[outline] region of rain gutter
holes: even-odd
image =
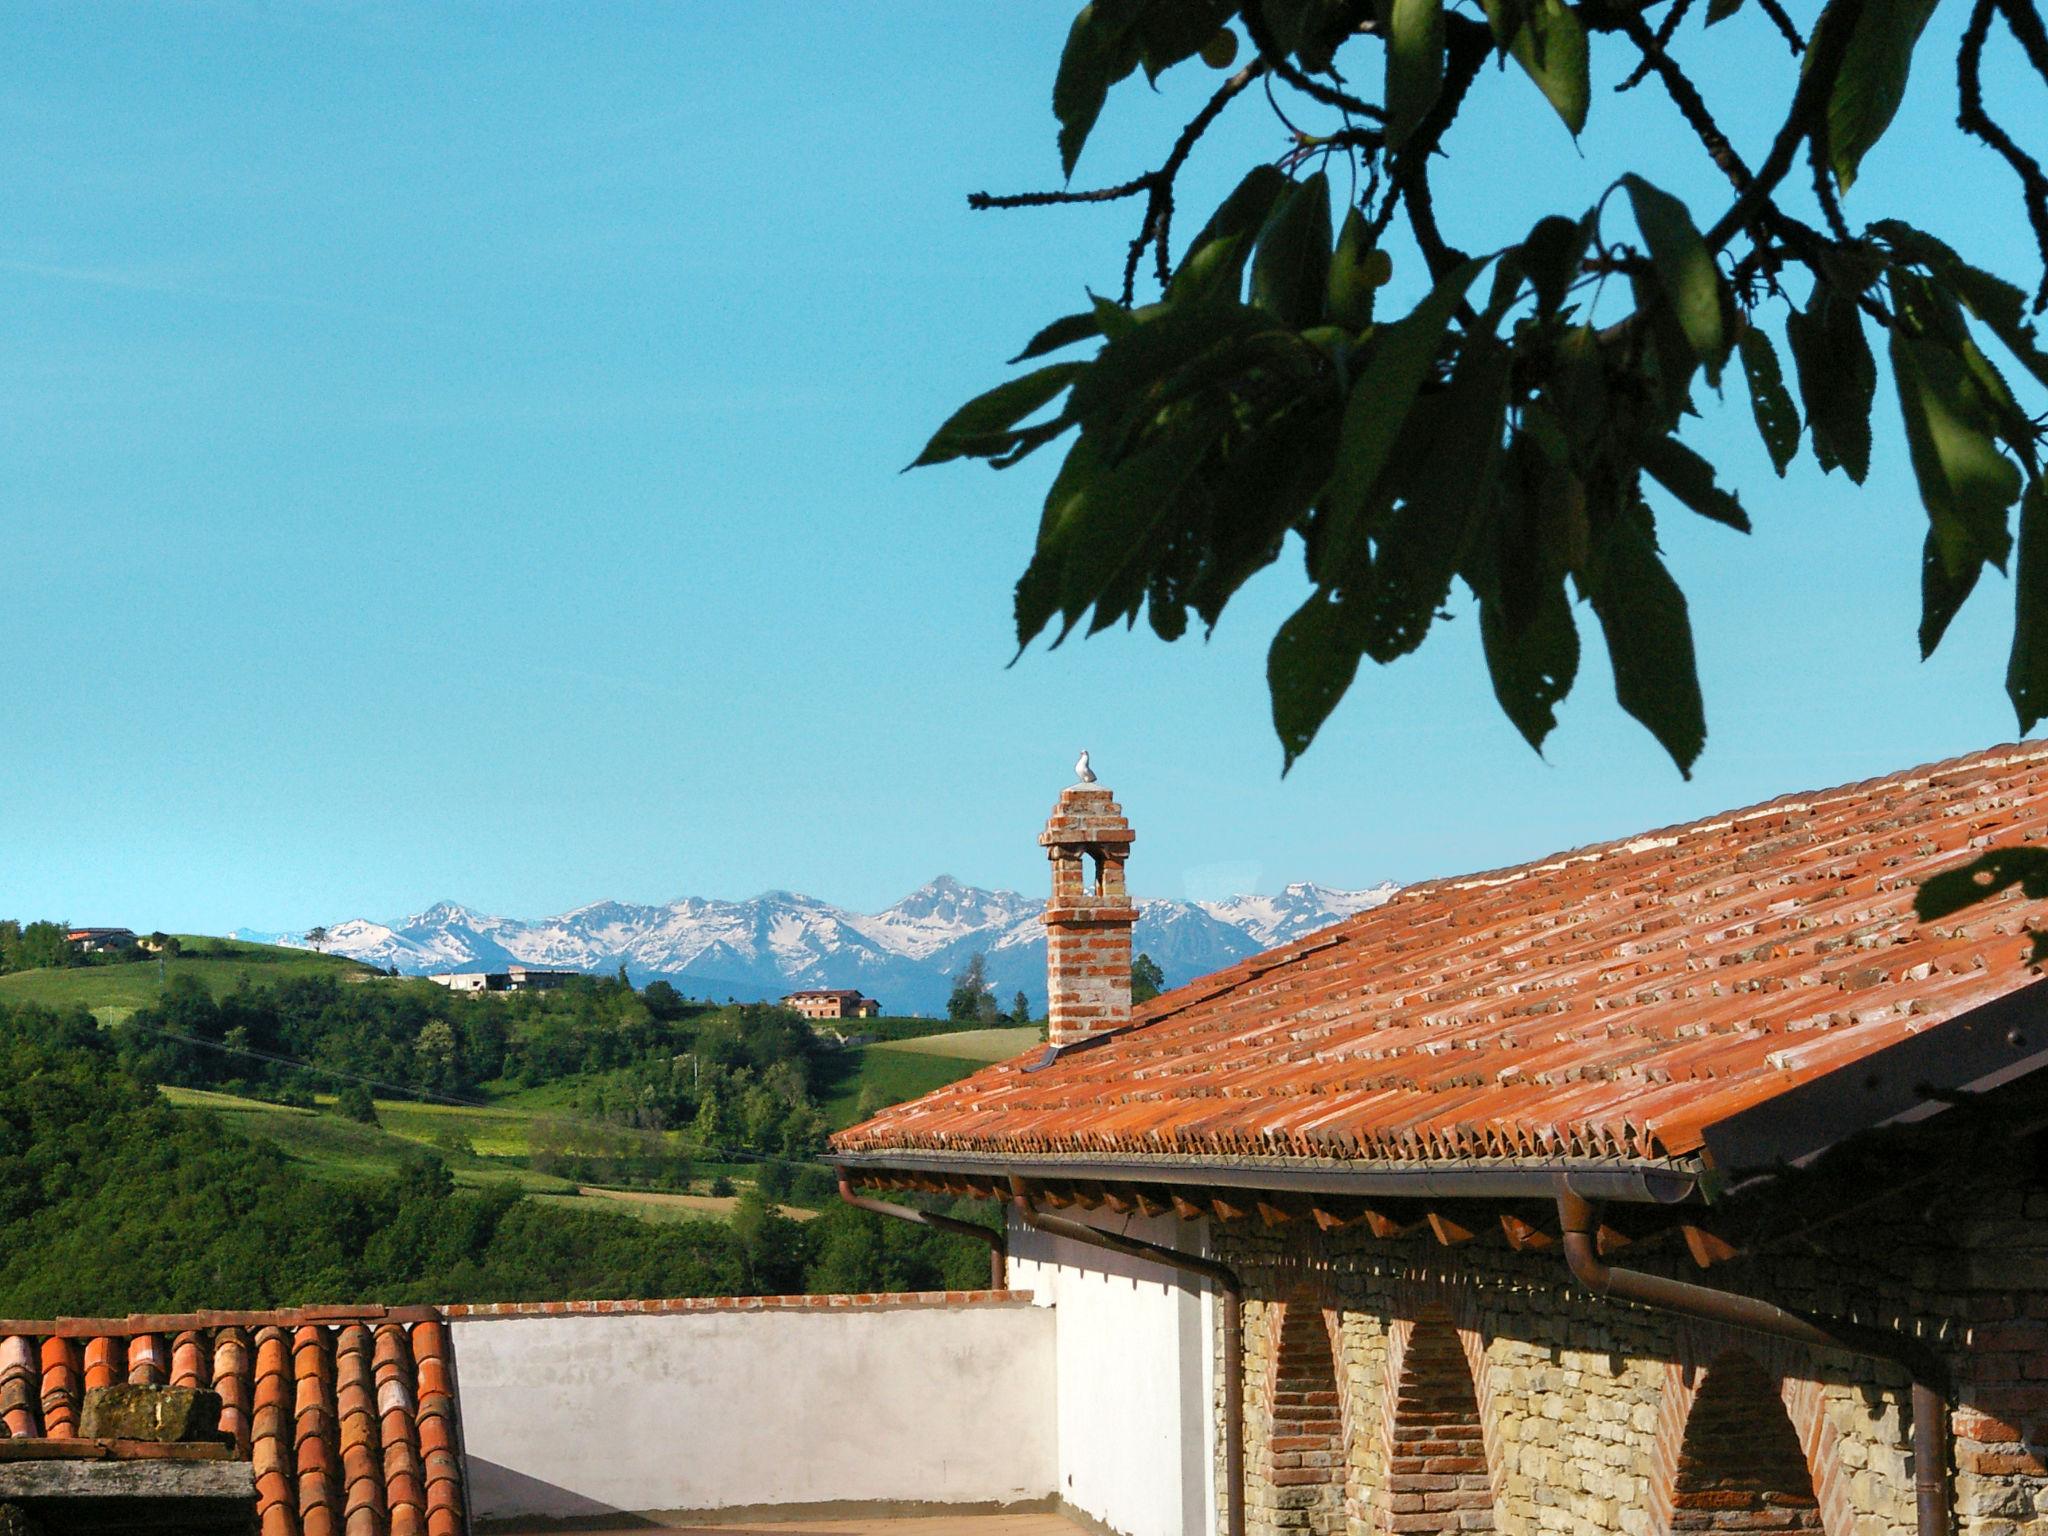
[[[1007,1239],[1005,1233],[979,1224],[869,1197],[855,1194],[845,1169],[838,1171],[839,1194],[842,1201],[855,1208],[934,1229],[972,1238],[987,1245],[990,1251],[990,1289],[1005,1290],[1007,1281]]]
[[[840,1153],[834,1161],[841,1168],[1131,1184],[1192,1185],[1340,1196],[1446,1199],[1553,1199],[1559,1176],[1568,1176],[1574,1189],[1591,1199],[1668,1205],[1695,1198],[1702,1171],[1690,1162],[1618,1163],[1611,1160],[1512,1160],[1386,1165],[1336,1159],[1232,1159],[1130,1155],[1103,1157],[889,1149],[885,1151]]]
[[[1037,1212],[1022,1178],[1010,1175],[1013,1207],[1024,1224],[1049,1235],[1115,1252],[1203,1276],[1213,1282],[1220,1300],[1222,1334],[1227,1536],[1245,1536],[1246,1524],[1244,1481],[1242,1283],[1233,1269],[1210,1257]]]
[[[1836,1320],[1822,1322],[1755,1297],[1604,1263],[1598,1251],[1599,1208],[1571,1179],[1560,1179],[1555,1187],[1565,1257],[1572,1276],[1596,1295],[1817,1347],[1838,1350],[1899,1365],[1911,1378],[1917,1536],[1949,1536],[1947,1416],[1944,1369],[1931,1351],[1904,1335]]]

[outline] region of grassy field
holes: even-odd
[[[574,1195],[577,1186],[566,1179],[539,1174],[510,1159],[525,1156],[525,1127],[505,1112],[379,1102],[379,1125],[362,1124],[325,1111],[296,1108],[196,1089],[167,1086],[160,1090],[172,1104],[212,1111],[240,1133],[273,1143],[320,1176],[353,1178],[390,1175],[408,1154],[428,1145],[444,1158],[459,1184],[474,1186],[509,1182],[531,1191]],[[477,1149],[472,1155],[434,1145],[435,1131],[459,1123]]]
[[[0,976],[0,1001],[41,1004],[53,1007],[85,1006],[104,1024],[117,1023],[155,999],[165,981],[176,975],[195,976],[218,998],[245,980],[256,982],[323,973],[365,979],[380,974],[357,961],[302,950],[181,934],[182,954],[161,961],[148,957],[113,964],[29,971]]]
[[[1023,1053],[1043,1041],[1042,1033],[1036,1025],[961,1030],[895,1041],[878,1041],[871,1049],[919,1054],[958,1060],[977,1065],[1003,1060]]]
[[[605,1189],[534,1171],[525,1165],[532,1125],[553,1113],[549,1108],[440,1106],[406,1101],[377,1101],[378,1125],[361,1124],[324,1110],[296,1108],[202,1090],[168,1086],[160,1090],[173,1105],[214,1112],[239,1133],[273,1143],[316,1176],[353,1179],[391,1176],[407,1155],[428,1147],[446,1162],[458,1185],[473,1188],[509,1184],[563,1208],[623,1212],[654,1223],[730,1216],[736,1198],[675,1192]],[[738,1165],[692,1162],[700,1185],[720,1175],[745,1183],[749,1173]],[[445,1132],[459,1131],[474,1151],[450,1148]],[[784,1214],[808,1220],[815,1211],[785,1205]]]
[[[828,1124],[837,1131],[858,1120],[864,1095],[871,1106],[900,1103],[960,1079],[985,1064],[1019,1054],[1041,1038],[1035,1026],[950,1032],[894,1041],[881,1041],[845,1052],[845,1062],[825,1089],[823,1100]]]

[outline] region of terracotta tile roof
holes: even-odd
[[[1824,792],[1804,794],[1499,871],[1412,885],[1381,906],[1167,994],[1137,1011],[1133,1027],[1035,1069],[1037,1050],[885,1112],[833,1138],[839,1153],[1182,1156],[1467,1163],[1480,1158],[1666,1160],[1701,1152],[1710,1130],[1747,1109],[2039,980],[2025,965],[2024,907],[2016,893],[1924,928],[1910,914],[1916,883],[1988,845],[2048,839],[2048,743],[2029,742]]]
[[[464,1496],[447,1324],[430,1309],[347,1312],[323,1309],[247,1314],[211,1313],[118,1320],[0,1321],[0,1438],[75,1439],[84,1390],[123,1382],[211,1387],[223,1398],[223,1430],[233,1435],[237,1453],[253,1462],[260,1536],[460,1536],[464,1529]]]

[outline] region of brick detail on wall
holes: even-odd
[[[1388,1371],[1393,1383],[1391,1403],[1382,1420],[1386,1475],[1373,1513],[1372,1530],[1393,1533],[1494,1530],[1495,1502],[1484,1441],[1482,1416],[1466,1347],[1446,1314],[1434,1312],[1417,1320],[1400,1322],[1389,1332]]]
[[[1323,1310],[1311,1300],[1297,1299],[1272,1308],[1268,1326],[1274,1330],[1265,1404],[1267,1415],[1262,1472],[1275,1511],[1292,1517],[1274,1519],[1275,1529],[1305,1529],[1327,1536],[1343,1528],[1344,1477],[1343,1424],[1332,1339]]]
[[[1782,1385],[1745,1353],[1728,1353],[1709,1366],[1691,1405],[1676,1463],[1672,1495],[1671,1531],[1725,1533],[1765,1531],[1820,1532],[1823,1528],[1820,1500],[1797,1431],[1782,1401]]]

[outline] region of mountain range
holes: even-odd
[[[604,901],[538,920],[490,916],[448,901],[388,923],[356,918],[327,925],[324,949],[407,974],[501,968],[510,963],[608,973],[623,965],[637,984],[664,978],[688,995],[747,1001],[772,998],[802,987],[855,987],[878,998],[889,1014],[942,1012],[954,977],[975,953],[986,954],[989,975],[1005,1008],[1020,989],[1038,1010],[1044,1007],[1045,941],[1039,918],[1043,900],[1015,892],[983,890],[942,875],[877,914],[860,914],[796,892],[772,891],[740,902],[688,897],[659,906]],[[1172,986],[1381,904],[1398,889],[1392,882],[1350,892],[1297,882],[1276,895],[1247,895],[1207,902],[1141,898],[1134,946],[1159,964]],[[306,934],[239,930],[236,938],[307,947]]]

